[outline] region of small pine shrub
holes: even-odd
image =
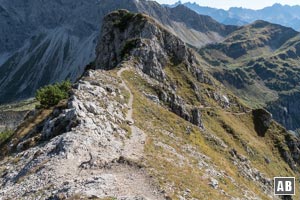
[[[61,83],[56,83],[53,85],[51,85],[45,86],[36,91],[36,98],[40,103],[42,108],[48,108],[57,105],[61,100],[66,99],[69,97],[69,92],[71,88],[71,82],[69,81],[64,81]]]

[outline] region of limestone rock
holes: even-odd
[[[213,178],[209,179],[211,180],[210,185],[215,189],[217,189],[219,184],[217,180]]]
[[[192,117],[191,122],[196,125],[202,128],[204,128],[203,121],[202,123],[201,112],[200,113],[199,109],[195,108],[190,112],[192,113]]]

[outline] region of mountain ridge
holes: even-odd
[[[111,12],[105,19],[97,48],[96,70],[87,70],[79,81],[74,84],[69,99],[52,108],[39,110],[27,118],[24,122],[5,143],[1,144],[0,181],[3,185],[0,190],[0,196],[8,195],[8,198],[50,199],[81,198],[170,199],[191,198],[200,199],[207,198],[214,199],[218,198],[227,199],[237,198],[252,199],[256,198],[280,199],[273,195],[272,178],[275,174],[282,176],[296,176],[298,172],[299,140],[272,120],[270,113],[262,109],[250,110],[240,102],[238,98],[210,75],[202,65],[195,51],[186,46],[182,40],[147,15],[133,13],[123,10]]]

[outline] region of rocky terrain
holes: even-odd
[[[56,110],[44,121],[42,130],[30,130],[26,136],[16,144],[10,142],[11,151],[20,152],[14,156],[4,159],[1,164],[3,176],[1,180],[1,197],[6,199],[17,198],[43,199],[47,197],[57,198],[70,197],[78,195],[87,197],[94,196],[118,196],[130,197],[142,195],[150,199],[161,199],[160,191],[152,185],[151,180],[136,162],[142,159],[143,145],[145,139],[142,131],[135,127],[131,127],[131,137],[127,138],[127,132],[123,129],[127,126],[126,117],[127,109],[133,109],[124,105],[126,99],[121,93],[121,85],[116,84],[118,80],[100,71],[88,73],[86,77],[75,85],[74,93],[63,110]],[[28,144],[34,137],[37,142],[47,141],[47,143],[28,149]],[[13,165],[14,159],[21,159]]]
[[[243,104],[240,99],[233,94],[207,72],[206,64],[194,50],[187,47],[185,43],[157,20],[145,14],[138,14],[123,10],[117,10],[105,16],[96,50],[96,58],[95,65],[90,67],[74,85],[69,99],[61,102],[57,106],[47,109],[40,109],[22,123],[10,138],[0,145],[1,150],[0,173],[0,199],[82,199],[87,198],[104,199],[274,199],[272,176],[299,176],[300,141],[273,120],[270,113],[262,109],[253,110]],[[297,190],[296,199],[300,195]]]
[[[139,0],[121,0],[117,1],[105,0],[80,0],[74,1],[70,0],[52,1],[28,0],[30,1],[6,0],[0,0],[0,24],[2,28],[0,31],[0,72],[0,103],[8,103],[33,96],[35,91],[42,86],[67,79],[74,81],[83,73],[85,66],[94,60],[96,56],[94,51],[102,23],[103,17],[110,12],[117,9],[125,9],[135,12],[139,12],[146,13],[155,18],[166,26],[166,28],[178,36],[184,41],[199,47],[205,44],[222,40],[226,35],[237,28],[233,26],[226,26],[219,23],[207,16],[201,16],[183,6],[174,9],[161,7],[158,3],[153,1]]]

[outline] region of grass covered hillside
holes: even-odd
[[[288,129],[292,130],[296,130],[300,127],[299,116],[299,106],[296,100],[299,95],[299,81],[300,73],[299,62],[299,33],[292,29],[262,21],[258,21],[243,27],[229,36],[221,43],[207,46],[199,50],[201,57],[212,67],[210,71],[215,77],[229,88],[237,95],[242,98],[245,103],[252,108],[263,107],[267,109],[272,113],[274,118]]]

